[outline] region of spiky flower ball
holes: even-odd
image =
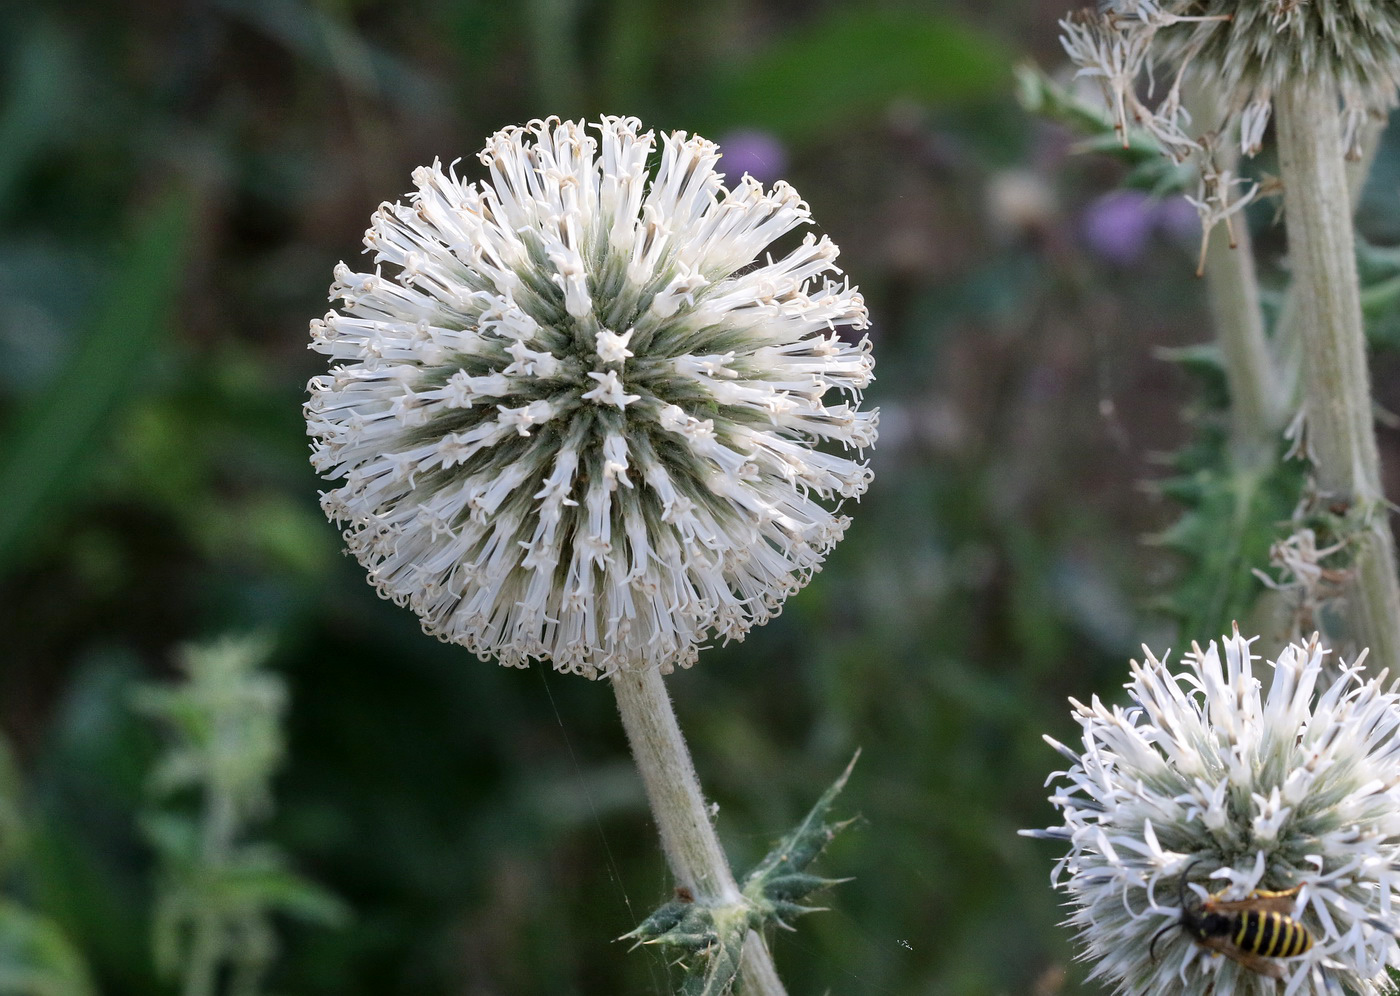
[[[839,327],[866,328],[865,304],[836,267],[837,246],[811,234],[779,259],[758,258],[771,243],[809,221],[808,207],[785,182],[768,191],[747,175],[727,189],[716,170],[718,146],[680,132],[662,136],[658,159],[654,135],[632,118],[604,118],[599,123],[539,121],[497,132],[480,155],[489,178],[473,185],[437,165],[418,169],[409,202],[382,205],[364,239],[377,264],[371,274],[338,267],[330,295],[344,306],[312,324],[312,348],[332,357],[330,374],[312,379],[307,416],[317,470],[344,483],[323,495],[323,506],[381,594],[415,610],[427,632],[510,666],[547,658],[557,669],[595,676],[618,670],[691,665],[705,640],[741,638],[805,584],[847,527],[840,501],[863,494],[871,475],[859,453],[874,442],[878,412],[859,408],[863,389],[873,380],[869,341],[843,341]]]
[[[1072,765],[1051,777],[1065,784],[1050,800],[1063,813],[1064,825],[1027,834],[1067,842],[1070,850],[1057,864],[1052,879],[1068,893],[1085,960],[1121,994],[1242,996],[1336,992],[1343,986],[1360,995],[1394,991],[1386,968],[1399,967],[1400,885],[1400,697],[1384,673],[1367,678],[1359,661],[1329,679],[1319,643],[1287,647],[1269,672],[1256,678],[1249,642],[1236,633],[1204,651],[1195,646],[1178,674],[1148,651],[1145,664],[1133,663],[1128,707],[1073,703],[1084,736],[1080,750],[1049,741]],[[1257,890],[1282,891],[1300,885],[1293,914],[1317,942],[1302,957],[1265,963],[1280,973],[1286,985],[1230,958],[1217,956],[1180,929],[1166,929],[1152,952],[1152,938],[1181,919],[1181,889],[1193,910],[1210,894],[1241,901]]]
[[[1400,5],[1388,0],[1112,0],[1063,24],[1065,47],[1084,73],[1102,79],[1124,128],[1133,117],[1172,149],[1215,130],[1236,126],[1245,151],[1257,151],[1270,115],[1273,96],[1287,85],[1326,86],[1338,95],[1346,144],[1355,151],[1365,119],[1383,117],[1395,104],[1400,81]],[[1196,79],[1223,98],[1225,118],[1193,122],[1184,114],[1179,86],[1184,79]],[[1136,86],[1145,74],[1164,82],[1154,95],[1161,102],[1151,106],[1140,102]]]

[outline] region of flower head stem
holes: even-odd
[[[1285,410],[1296,410],[1300,397],[1300,385],[1303,362],[1301,335],[1296,299],[1300,291],[1297,283],[1290,285],[1280,311],[1275,334],[1277,363],[1284,387],[1279,396],[1287,398]],[[1354,217],[1359,206],[1380,145],[1380,138],[1384,131],[1384,123],[1373,121],[1363,129],[1359,139],[1360,155],[1356,158],[1347,160],[1345,166],[1347,178],[1350,209]]]
[[[1272,455],[1272,443],[1285,421],[1275,382],[1274,361],[1269,351],[1260,303],[1258,282],[1248,225],[1236,225],[1233,244],[1217,232],[1210,235],[1203,263],[1209,306],[1221,346],[1231,401],[1231,430],[1237,457],[1247,466]],[[1220,152],[1231,160],[1230,169],[1239,154],[1231,147]]]
[[[1250,231],[1247,223],[1230,224],[1227,218],[1227,234],[1205,230],[1201,269],[1206,285],[1208,304],[1220,345],[1230,395],[1231,433],[1236,460],[1244,466],[1253,466],[1273,457],[1274,441],[1287,418],[1276,389],[1275,361],[1269,350]],[[1198,79],[1186,88],[1185,96],[1192,117],[1207,121],[1222,100],[1218,85]],[[1221,173],[1235,174],[1241,155],[1236,143],[1221,141],[1213,144],[1214,166]]]
[[[717,836],[661,673],[653,669],[645,671],[617,671],[610,676],[630,747],[642,778],[666,857],[678,887],[688,890],[698,904],[733,905],[744,901]],[[744,947],[740,977],[746,994],[753,996],[786,996],[762,936],[750,931]]]
[[[1322,496],[1345,503],[1365,525],[1354,537],[1354,574],[1348,594],[1349,637],[1359,645],[1369,646],[1379,667],[1400,666],[1400,584],[1397,580],[1394,545],[1381,486],[1355,256],[1355,242],[1341,128],[1336,114],[1337,94],[1325,79],[1311,78],[1283,88],[1276,96],[1277,125],[1290,255],[1296,292],[1293,298],[1303,346],[1303,386],[1308,446]]]

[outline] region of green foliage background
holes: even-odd
[[[373,206],[404,194],[414,165],[473,157],[490,131],[534,116],[621,113],[720,139],[736,129],[763,128],[787,143],[789,173],[871,306],[883,418],[875,484],[825,571],[768,627],[669,682],[735,868],[750,868],[808,809],[859,746],[864,754],[836,808],[862,817],[818,861],[822,875],[855,878],[822,897],[833,907],[776,938],[776,958],[792,993],[959,994],[1080,992],[1084,985],[1047,879],[1055,851],[1014,832],[1053,820],[1041,783],[1060,763],[1039,735],[1075,742],[1064,697],[1115,694],[1138,643],[1180,646],[1173,620],[1154,612],[1183,570],[1171,547],[1140,542],[1171,527],[1180,510],[1143,483],[1175,472],[1152,458],[1192,438],[1180,413],[1201,391],[1153,350],[1208,340],[1190,247],[1158,237],[1134,267],[1094,260],[1078,239],[1079,211],[1125,173],[1109,158],[1069,157],[1069,136],[1015,108],[1010,64],[1023,53],[1055,66],[1057,3],[602,0],[196,0],[70,1],[9,10],[0,53],[0,725],[15,754],[0,767],[0,857],[14,806],[26,812],[25,861],[2,861],[5,935],[54,948],[77,982],[111,996],[173,992],[152,970],[153,854],[139,829],[159,735],[131,706],[135,685],[173,677],[176,645],[254,629],[268,636],[290,696],[284,764],[263,836],[350,910],[340,927],[285,923],[270,992],[319,996],[670,993],[680,978],[661,952],[612,944],[669,896],[667,874],[606,686],[547,673],[504,671],[422,636],[410,614],[377,600],[319,512],[300,411],[306,381],[324,362],[304,348],[337,259],[355,259]],[[1377,243],[1400,240],[1399,171],[1387,151],[1362,217]],[[1395,295],[1375,294],[1372,317],[1393,337]],[[0,992],[27,992],[4,969],[25,954],[0,945]],[[1382,402],[1399,407],[1393,365],[1377,368]],[[1281,240],[1267,207],[1254,220],[1266,252]]]

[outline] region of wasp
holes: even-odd
[[[1285,891],[1256,890],[1243,899],[1231,901],[1219,899],[1220,892],[1198,903],[1187,899],[1187,880],[1190,870],[1197,862],[1193,861],[1182,874],[1179,884],[1181,918],[1156,933],[1149,946],[1149,953],[1154,962],[1156,942],[1169,930],[1179,927],[1201,946],[1228,957],[1251,970],[1274,979],[1282,978],[1284,969],[1272,959],[1294,958],[1304,953],[1314,945],[1314,938],[1305,926],[1291,916],[1301,884]]]

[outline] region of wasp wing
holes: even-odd
[[[1247,968],[1261,975],[1278,980],[1283,978],[1283,968],[1278,962],[1244,951],[1227,938],[1221,937],[1207,937],[1197,939],[1203,946],[1228,957]]]
[[[1296,903],[1296,897],[1302,887],[1301,883],[1291,889],[1284,891],[1257,891],[1240,900],[1226,901],[1212,897],[1203,903],[1203,907],[1206,911],[1219,913],[1256,911],[1264,913],[1275,912],[1287,916],[1292,914]]]

